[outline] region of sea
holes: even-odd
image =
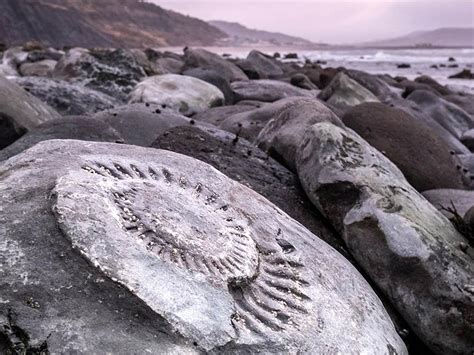
[[[474,80],[458,79],[450,79],[448,78],[464,69],[469,69],[474,72],[474,48],[448,49],[414,48],[410,49],[341,49],[319,50],[306,50],[286,48],[273,48],[257,48],[262,52],[272,55],[277,52],[283,55],[287,53],[297,53],[301,63],[308,59],[314,62],[319,60],[326,63],[322,67],[344,67],[350,69],[356,69],[375,74],[388,74],[392,76],[402,76],[412,80],[421,75],[427,75],[456,91],[474,94]],[[209,47],[205,49],[220,54],[225,54],[235,58],[245,58],[253,48],[235,48]],[[398,68],[398,64],[409,64],[411,68]],[[182,49],[169,48],[173,51],[178,52]],[[454,58],[455,62],[450,62],[448,58]],[[453,68],[447,67],[450,65],[458,65]]]

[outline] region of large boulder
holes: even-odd
[[[129,103],[149,103],[161,105],[165,108],[168,108],[187,116],[204,111],[212,107],[223,105],[225,99],[223,94],[217,87],[199,79],[188,76],[170,74],[150,77],[144,80],[137,85],[130,94],[129,99]]]
[[[339,73],[323,91],[319,94],[318,98],[324,101],[342,111],[349,109],[349,108],[365,102],[380,102],[374,94],[343,73]]]
[[[247,80],[248,78],[241,69],[234,64],[218,55],[202,49],[190,48],[186,48],[184,52],[184,60],[185,64],[183,70],[200,67],[213,70],[230,82],[238,80]]]
[[[169,150],[195,158],[210,164],[230,178],[250,188],[263,196],[287,213],[313,233],[341,252],[347,255],[340,240],[317,210],[307,198],[296,176],[251,143],[242,138],[236,139],[233,134],[214,128],[188,125],[184,127],[176,127],[167,131],[155,141],[152,147]]]
[[[342,118],[345,125],[356,132],[371,145],[381,152],[395,164],[403,173],[409,183],[419,191],[443,188],[464,188],[463,177],[456,167],[456,162],[450,152],[450,147],[434,132],[426,125],[399,109],[390,107],[380,103],[365,103],[349,110]]]
[[[318,90],[318,88],[309,78],[309,77],[302,73],[297,73],[293,75],[292,75],[290,79],[290,83],[295,86],[303,89],[310,90]]]
[[[418,90],[409,95],[407,99],[416,103],[424,112],[428,114],[448,131],[456,137],[459,138],[467,131],[474,128],[474,117],[472,117],[458,106],[443,99],[430,92],[423,90]]]
[[[122,101],[126,100],[128,94],[132,91],[136,84],[146,76],[145,70],[138,64],[136,59],[131,51],[123,49],[110,50],[106,49],[90,51],[78,48],[73,48],[67,52],[65,56],[60,59],[52,75],[56,78],[78,82],[88,87],[105,93],[113,97]]]
[[[292,106],[301,102],[305,98],[297,97],[293,97],[286,99],[280,100],[273,103],[267,104],[259,108],[253,110],[240,113],[230,116],[219,124],[219,128],[235,134],[244,138],[254,143],[256,139],[261,131],[271,119],[277,116],[280,112],[288,107]]]
[[[451,95],[454,93],[448,88],[442,85],[432,78],[426,75],[422,75],[422,76],[416,78],[414,82],[419,83],[427,85],[433,89],[435,91],[442,96]]]
[[[22,64],[19,69],[22,76],[35,76],[46,77],[51,76],[58,61],[50,60],[44,60],[32,63],[27,62]]]
[[[0,151],[0,161],[6,160],[32,147],[38,143],[43,141],[59,139],[69,139],[100,142],[122,143],[123,140],[120,134],[108,124],[97,119],[81,116],[71,116],[47,122],[35,128],[21,137],[12,144]]]
[[[474,95],[465,93],[461,94],[453,94],[445,96],[442,98],[458,106],[473,117],[474,117]]]
[[[300,99],[298,100],[293,100],[292,104],[286,106],[275,115],[265,126],[261,131],[258,136],[255,143],[261,148],[292,171],[296,171],[296,153],[307,128],[319,122],[330,122],[341,127],[345,126],[338,117],[328,108],[322,103],[315,99]]]
[[[259,79],[274,79],[282,77],[285,74],[278,61],[272,57],[265,54],[256,50],[252,50],[247,57],[246,61],[252,66],[257,73]]]
[[[419,107],[415,102],[409,100],[399,99],[395,98],[388,101],[387,103],[390,107],[394,107],[402,110],[412,117],[417,121],[422,123],[428,126],[442,139],[443,139],[453,153],[454,154],[465,154],[469,153],[469,149],[460,142],[460,139],[453,134],[449,131],[430,115],[429,112],[426,112]]]
[[[189,76],[197,78],[215,86],[224,94],[225,100],[225,105],[232,105],[234,102],[234,95],[231,87],[229,82],[225,78],[221,76],[215,71],[211,69],[195,68],[187,70],[182,74]]]
[[[261,107],[266,104],[262,103],[247,103],[243,102],[245,103],[235,105],[215,107],[199,113],[193,115],[193,119],[197,121],[205,122],[213,125],[218,126],[225,120],[229,117],[238,114],[245,112],[251,111]]]
[[[167,110],[163,110],[161,106],[157,105],[143,104],[132,104],[123,106],[97,113],[94,117],[108,124],[118,131],[126,144],[148,147],[162,134],[167,130],[173,127],[191,125],[194,121],[173,111]]]
[[[462,171],[466,178],[470,183],[470,187],[474,190],[474,153],[469,153],[471,154],[466,154],[458,155],[457,158],[459,161],[459,169]]]
[[[397,96],[394,90],[384,81],[380,78],[375,75],[370,74],[362,71],[349,69],[345,71],[345,74],[362,86],[368,90],[374,95],[381,101],[383,102],[388,99]]]
[[[31,129],[43,123],[60,117],[60,115],[52,108],[24,90],[20,86],[1,76],[0,77],[0,113],[5,117],[9,117],[10,121],[13,122],[18,131],[26,129],[27,130]]]
[[[0,112],[0,150],[4,149],[13,143],[21,137],[26,131],[26,130],[16,126],[14,120],[10,117]]]
[[[449,218],[453,218],[453,214],[449,212],[449,210],[456,211],[462,218],[474,205],[474,191],[465,190],[447,189],[437,189],[423,192],[423,196],[435,207]]]
[[[464,250],[468,240],[459,234],[449,220],[440,213],[408,183],[399,169],[378,151],[351,130],[344,130],[330,123],[322,122],[311,127],[302,141],[297,160],[298,174],[301,182],[310,199],[342,235],[349,250],[359,264],[391,301],[421,339],[438,354],[467,354],[474,348],[474,295],[472,284],[474,250]]]
[[[0,211],[0,261],[7,266],[0,269],[0,311],[4,332],[7,314],[14,314],[18,331],[29,336],[32,341],[45,342],[50,353],[186,353],[207,352],[226,353],[359,352],[403,354],[407,353],[380,301],[359,273],[337,252],[260,195],[232,180],[208,165],[195,159],[167,151],[123,145],[72,141],[48,141],[40,144],[0,165],[0,193],[2,200]],[[15,333],[6,333],[7,339],[14,339]]]
[[[470,129],[463,134],[460,139],[463,144],[472,152],[474,152],[474,129]]]
[[[245,100],[254,100],[264,102],[272,102],[291,97],[316,97],[319,91],[312,91],[299,88],[285,82],[273,80],[261,79],[263,80],[255,80],[239,81],[231,83],[231,85],[234,95],[235,101],[237,102]]]
[[[120,104],[120,102],[112,97],[102,92],[91,89],[79,84],[74,84],[67,81],[49,78],[33,77],[19,77],[12,80],[31,94],[49,105],[62,115],[90,115],[103,110],[109,109]]]

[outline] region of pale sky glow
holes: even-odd
[[[297,0],[218,0],[150,0],[163,7],[206,20],[222,20],[238,22],[248,27],[272,31],[278,31],[307,38],[314,41],[334,43],[352,43],[398,36],[414,31],[444,27],[474,27],[474,0],[338,0],[309,0],[305,1]]]

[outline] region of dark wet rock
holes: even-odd
[[[113,107],[119,105],[119,101],[101,92],[93,90],[79,84],[75,84],[62,80],[48,78],[34,77],[23,77],[13,79],[15,83],[21,86],[31,94],[49,105],[62,115],[90,115],[96,112],[105,110]]]
[[[436,95],[436,96],[440,96],[441,94],[434,88],[430,85],[426,83],[416,82],[411,80],[405,79],[403,80],[398,82],[395,86],[401,90],[402,90],[402,92],[401,97],[406,98],[414,92],[418,90],[422,90],[430,92]]]
[[[285,106],[275,114],[260,132],[255,142],[259,147],[292,171],[296,172],[296,153],[300,145],[306,130],[316,123],[323,122],[330,122],[341,127],[345,127],[342,121],[328,108],[320,101],[312,99],[295,99],[291,104]]]
[[[355,133],[328,123],[318,123],[306,132],[297,160],[298,174],[301,182],[311,200],[342,235],[349,250],[359,264],[391,301],[420,338],[435,352],[441,354],[452,354],[469,353],[474,345],[474,323],[471,317],[474,305],[474,296],[471,282],[474,269],[471,256],[459,248],[468,242],[442,214],[411,187],[397,167]]]
[[[459,167],[458,165],[459,170],[463,173],[465,177],[470,184],[470,188],[474,190],[474,153],[469,153],[471,154],[465,154],[459,155],[458,154],[457,159],[459,159]]]
[[[196,121],[205,122],[217,126],[218,126],[229,117],[238,114],[254,110],[262,106],[262,105],[247,103],[243,104],[210,108],[211,109],[196,114],[191,117]]]
[[[284,59],[297,59],[299,58],[297,53],[288,53],[284,55]]]
[[[470,72],[472,71],[468,69],[463,69],[462,71],[454,75],[448,77],[451,79],[474,79],[474,73]]]
[[[252,80],[265,79],[265,75],[259,71],[257,66],[253,63],[245,59],[238,59],[234,61],[234,64],[240,68],[245,74],[248,78]]]
[[[232,105],[234,102],[234,97],[232,89],[229,82],[225,78],[221,76],[215,71],[211,69],[196,68],[190,69],[182,73],[185,75],[197,78],[215,86],[224,94],[225,100],[225,105]]]
[[[432,88],[432,89],[438,93],[443,96],[450,95],[454,94],[453,93],[450,89],[442,85],[430,77],[425,75],[418,77],[415,80],[416,83],[419,83],[427,85]]]
[[[231,86],[234,94],[234,98],[236,102],[244,100],[255,100],[263,102],[272,102],[291,97],[316,97],[318,91],[313,91],[301,89],[290,84],[280,81],[265,79],[260,80],[254,80],[240,81],[232,83]]]
[[[474,231],[474,207],[473,207],[465,214],[464,219],[465,223],[471,228],[471,231]]]
[[[291,84],[297,87],[308,90],[318,90],[318,88],[306,75],[301,73],[297,73],[297,74],[292,75],[290,80]]]
[[[263,196],[280,208],[315,234],[342,253],[344,253],[344,248],[338,238],[306,196],[300,185],[296,176],[251,143],[242,138],[236,140],[233,134],[214,128],[189,126],[172,128],[156,140],[152,147],[169,150],[195,158],[210,164],[230,178],[250,188]]]
[[[345,125],[356,132],[372,146],[381,152],[397,166],[411,185],[419,191],[443,188],[464,188],[462,176],[456,167],[456,162],[450,152],[450,147],[428,126],[419,121],[400,109],[392,108],[380,103],[366,103],[350,109],[342,118]]]
[[[402,64],[398,64],[397,67],[399,69],[406,69],[411,68],[411,65],[406,63],[400,63]]]
[[[260,132],[270,120],[277,116],[281,111],[287,108],[299,103],[303,98],[294,97],[294,98],[283,99],[256,109],[249,111],[240,113],[230,116],[219,125],[219,128],[245,138],[251,142],[255,141]]]
[[[200,68],[211,69],[215,71],[224,78],[230,82],[240,80],[247,80],[248,78],[241,69],[234,64],[218,55],[207,51],[203,49],[187,48],[184,52],[184,60],[185,64],[183,68],[183,72],[188,69],[202,67]]]
[[[467,131],[474,128],[474,118],[472,117],[459,107],[427,91],[417,90],[408,97],[408,99],[416,103],[425,113],[429,115],[447,130],[456,137],[459,138]]]
[[[6,160],[32,147],[36,144],[43,141],[59,139],[71,139],[87,141],[104,142],[124,142],[119,133],[109,125],[99,120],[88,117],[80,116],[71,116],[47,122],[35,128],[23,136],[15,142],[0,152],[0,161]]]
[[[414,102],[409,100],[397,99],[391,99],[387,104],[391,107],[399,108],[404,111],[412,117],[418,121],[429,126],[434,132],[448,144],[450,151],[454,154],[464,154],[469,153],[469,150],[461,143],[459,139],[444,127],[427,112],[426,112]]]
[[[472,129],[470,130],[465,132],[462,136],[460,140],[471,152],[474,152],[474,129]]]
[[[380,78],[375,75],[370,74],[362,71],[356,70],[346,70],[345,74],[362,86],[368,90],[380,100],[383,101],[382,102],[391,97],[397,96],[393,89],[384,81]]]
[[[258,74],[259,79],[274,79],[282,77],[285,74],[279,62],[274,58],[270,56],[256,50],[252,50],[247,57],[247,62],[251,63],[251,64]]]
[[[212,107],[224,105],[224,95],[217,87],[197,78],[182,75],[170,74],[160,75],[147,78],[138,84],[129,95],[129,103],[148,103],[161,105],[165,108],[171,109],[184,115],[189,116],[206,110]]]
[[[454,218],[453,214],[448,211],[450,209],[454,209],[460,216],[464,216],[474,205],[474,191],[454,189],[436,189],[423,192],[423,196],[435,207],[446,216],[449,218]]]
[[[161,105],[147,104],[131,104],[100,112],[93,117],[108,124],[118,132],[123,139],[124,143],[139,146],[148,147],[163,133],[167,130],[173,127],[191,125],[192,120],[173,111],[163,109]]]
[[[20,66],[19,71],[22,76],[35,76],[46,77],[51,75],[58,61],[50,60],[43,60],[38,62],[30,63],[24,63]]]
[[[319,84],[316,85],[322,90],[324,90],[333,80],[340,72],[340,70],[335,68],[332,68],[328,67],[330,68],[325,68],[320,71],[319,78]]]
[[[10,117],[0,112],[0,150],[4,149],[13,143],[20,138],[26,131],[26,130],[16,126],[14,120]]]
[[[0,77],[0,112],[4,117],[8,117],[14,125],[19,133],[23,129],[29,130],[43,123],[60,117],[60,115],[52,108],[24,90],[19,86],[11,81],[1,76]]]
[[[132,52],[124,49],[87,51],[79,48],[75,48],[68,51],[66,54],[58,63],[53,74],[55,78],[67,80],[74,82],[79,82],[89,88],[103,92],[121,101],[125,101],[127,96],[141,79],[142,80],[146,75],[144,69],[138,64]]]
[[[184,65],[184,61],[173,58],[162,57],[164,58],[159,58],[154,61],[150,63],[150,71],[149,75],[173,74],[180,74]]]
[[[449,57],[448,60],[448,62],[456,62],[456,59],[452,57]]]
[[[453,94],[445,96],[442,98],[458,106],[469,114],[473,117],[474,117],[474,95],[465,93],[461,95],[459,94]]]
[[[2,270],[0,315],[14,310],[23,330],[33,339],[46,340],[50,353],[80,353],[103,352],[121,353],[266,352],[272,353],[333,351],[340,352],[407,353],[380,301],[360,274],[337,252],[260,195],[232,180],[208,165],[195,159],[167,151],[114,144],[49,140],[0,165],[0,194],[3,198],[0,213],[0,260],[10,266]]]
[[[318,98],[337,108],[342,111],[344,111],[352,107],[365,102],[380,102],[371,92],[343,73],[339,73],[323,91],[318,96]]]

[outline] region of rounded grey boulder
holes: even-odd
[[[297,159],[298,175],[307,194],[322,213],[342,235],[350,252],[365,271],[386,295],[417,334],[434,352],[441,354],[467,354],[474,348],[474,291],[472,285],[472,276],[474,272],[473,253],[463,247],[469,242],[453,227],[452,223],[408,184],[400,170],[379,152],[351,130],[344,130],[330,123],[317,123],[306,131]]]
[[[196,350],[213,352],[358,352],[407,354],[405,349],[380,301],[359,273],[338,253],[258,194],[230,179],[205,163],[171,152],[123,145],[72,141],[47,141],[1,164],[0,169],[0,194],[2,198],[0,214],[0,261],[10,266],[1,270],[0,313],[15,312],[20,328],[33,339],[46,342],[50,352],[187,353]]]

